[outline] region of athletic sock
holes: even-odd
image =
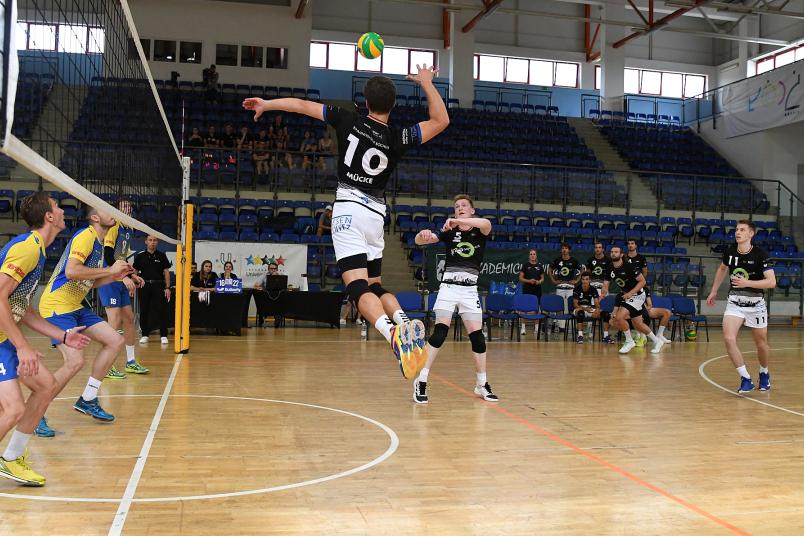
[[[578,336],[581,336],[582,337],[584,333],[583,330],[578,330]]]
[[[768,374],[769,372],[769,368],[760,366],[759,368],[759,372],[762,374]]]
[[[384,314],[378,318],[374,325],[377,330],[382,334],[389,343],[391,342],[391,329],[393,326],[393,324],[386,314]]]
[[[131,363],[135,361],[135,346],[131,345],[132,346],[126,345],[125,348],[126,349],[127,363]]]
[[[427,382],[429,373],[429,369],[427,368],[422,368],[418,377],[419,382]]]
[[[736,368],[737,371],[741,377],[745,378],[750,380],[751,378],[750,374],[749,374],[745,365]]]
[[[659,326],[658,330],[657,331],[657,336],[659,337],[663,337],[664,329],[665,331],[665,326]]]
[[[626,342],[634,342],[633,339],[632,335],[630,331],[631,330],[625,330],[623,332]]]
[[[482,386],[484,386],[487,382],[487,374],[484,372],[480,373],[476,373],[477,379],[477,385]]]
[[[102,382],[92,377],[89,377],[87,384],[82,395],[83,401],[89,401],[93,400],[97,398],[98,392]]]
[[[646,335],[651,341],[651,342],[655,343],[659,341],[658,337],[652,332],[650,332]]]
[[[404,311],[400,309],[393,313],[393,321],[397,326],[404,323],[411,322]]]
[[[603,331],[603,336],[604,338],[609,336],[609,332],[607,331]]]
[[[23,455],[32,434],[25,434],[16,430],[13,433],[5,451],[2,457],[7,461],[12,461]]]

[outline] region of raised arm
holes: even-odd
[[[274,111],[279,111],[302,114],[318,120],[324,121],[323,103],[294,98],[284,98],[269,100],[254,97],[245,99],[242,104],[243,108],[255,112],[254,121],[257,122],[263,113]]]
[[[492,231],[492,225],[489,219],[483,218],[448,218],[444,225],[442,230],[446,231],[457,227],[461,225],[466,225],[477,228],[483,235],[487,236]]]
[[[434,66],[430,67],[417,65],[418,74],[414,75],[408,75],[407,79],[417,83],[423,90],[427,98],[428,108],[429,120],[419,123],[421,134],[421,143],[425,143],[433,138],[446,129],[449,124],[449,115],[445,104],[441,96],[438,92],[433,83],[433,78],[439,70]]]
[[[440,241],[439,236],[428,229],[424,229],[416,235],[414,240],[416,244],[420,246],[425,245],[434,244]]]

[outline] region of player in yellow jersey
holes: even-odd
[[[79,352],[89,344],[90,339],[81,333],[83,326],[77,326],[72,330],[64,331],[42,319],[36,309],[29,307],[30,301],[37,288],[45,263],[45,251],[64,227],[64,212],[46,192],[38,192],[23,199],[20,205],[20,214],[32,230],[16,237],[0,249],[0,441],[15,425],[16,427],[0,460],[0,475],[25,485],[40,486],[45,485],[45,478],[32,470],[26,461],[25,450],[37,424],[57,392],[58,383],[56,377],[39,362],[43,355],[34,349],[25,338],[17,325],[19,321],[35,331],[58,340],[65,346]],[[19,382],[31,390],[30,396],[24,401]]]
[[[121,327],[125,342],[126,358],[125,372],[136,374],[148,374],[150,370],[137,362],[135,355],[135,345],[136,331],[131,300],[136,289],[144,287],[144,281],[137,274],[132,274],[121,281],[111,283],[98,289],[98,296],[106,311],[108,323],[119,332]],[[104,240],[104,258],[106,266],[112,266],[117,259],[127,260],[130,254],[130,245],[133,238],[133,229],[123,226],[118,221],[108,232]],[[132,206],[130,200],[123,199],[118,202],[118,209],[126,215],[132,215]],[[124,379],[127,375],[113,365],[105,377],[111,379]]]
[[[114,416],[104,411],[98,403],[97,396],[101,383],[124,344],[124,338],[113,328],[82,303],[90,290],[122,279],[132,273],[133,269],[126,261],[119,260],[109,267],[104,267],[102,243],[108,231],[117,222],[108,214],[92,207],[87,207],[86,215],[89,225],[74,234],[61,257],[40,300],[40,314],[52,324],[63,329],[72,328],[79,325],[87,326],[84,333],[102,346],[92,365],[92,371],[83,393],[75,404],[74,409],[102,421],[110,422],[114,420]],[[63,376],[57,376],[59,392],[81,369],[84,363],[83,351],[68,347],[59,340],[52,340],[64,357],[66,372]]]

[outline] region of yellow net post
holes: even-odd
[[[188,353],[190,344],[190,289],[192,257],[192,236],[194,207],[189,202],[189,175],[190,161],[189,157],[182,157],[182,164],[184,175],[183,202],[180,208],[180,241],[177,246],[176,265],[175,327],[174,332],[174,348],[176,353]]]

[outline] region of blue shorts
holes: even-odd
[[[16,349],[9,339],[8,339],[1,343],[0,344],[0,382],[16,379],[18,377],[17,370],[19,365],[19,361]]]
[[[128,290],[122,282],[117,281],[104,286],[103,286],[98,289],[98,294],[102,305],[106,308],[120,308],[132,305]]]
[[[79,310],[64,314],[54,314],[45,320],[65,331],[78,326],[84,326],[88,328],[105,321],[88,308],[80,308]],[[63,340],[51,340],[52,344],[57,345],[62,344]]]

